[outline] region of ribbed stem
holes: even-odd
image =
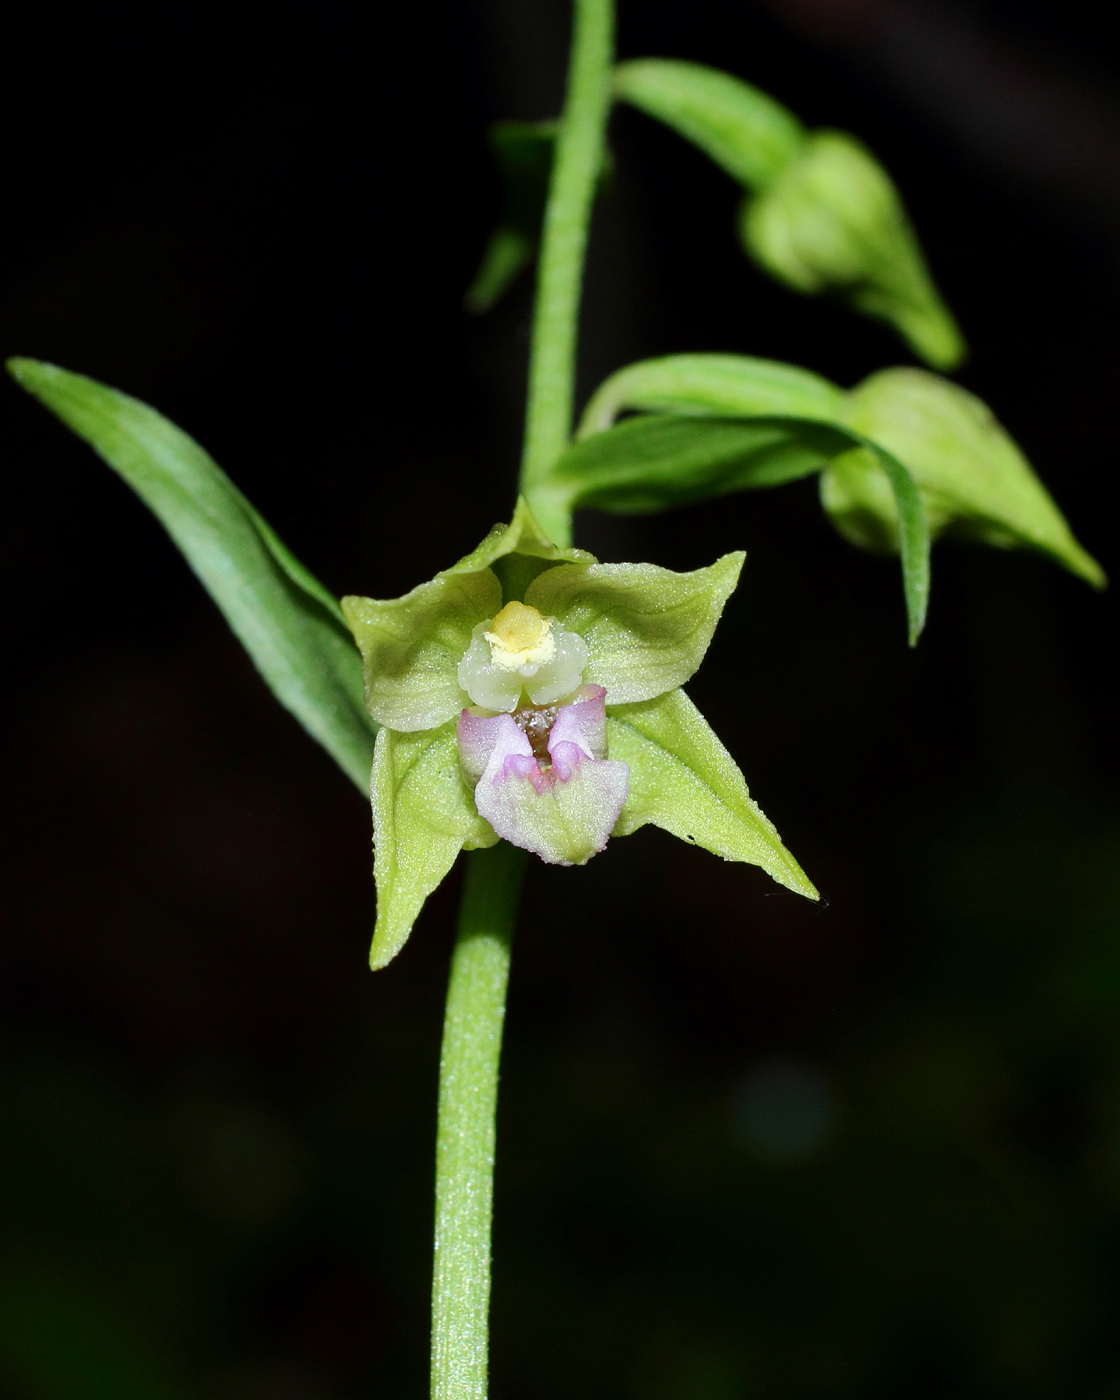
[[[575,0],[573,39],[565,105],[559,130],[541,245],[531,352],[525,441],[522,468],[522,488],[546,532],[557,544],[570,544],[570,512],[550,498],[543,478],[568,443],[572,428],[579,307],[590,216],[597,181],[602,165],[606,124],[610,105],[610,82],[614,27],[613,0]]]
[[[524,867],[525,853],[501,841],[494,848],[468,854],[457,941],[451,965],[440,1066],[436,1168],[436,1201],[431,1400],[484,1400],[487,1392],[492,1203],[498,1073],[512,933]]]
[[[487,1391],[492,1202],[498,1070],[512,934],[525,854],[502,841],[490,850],[468,854],[458,937],[451,967],[441,1056],[437,1140],[435,1263],[433,1285],[432,1400],[485,1400]],[[546,533],[558,544],[570,544],[571,518],[567,504],[549,495],[546,473],[569,442],[572,424],[579,305],[591,208],[602,159],[609,102],[614,20],[613,0],[576,0],[567,93],[559,131],[542,238],[533,331],[521,486]]]

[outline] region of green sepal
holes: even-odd
[[[460,772],[455,721],[435,729],[402,734],[383,727],[378,733],[370,782],[374,832],[374,871],[378,907],[369,964],[375,969],[385,966],[403,946],[424,903],[449,872],[460,851],[494,845],[498,838],[476,811],[472,796]]]
[[[1041,551],[1096,587],[1105,585],[1105,573],[1077,542],[1059,510],[1019,449],[983,402],[957,385],[918,369],[898,368],[874,374],[849,394],[848,420],[856,432],[879,443],[906,464],[920,491],[933,535],[949,530],[998,547],[1023,546]],[[841,534],[853,543],[879,552],[898,551],[898,519],[893,498],[884,490],[883,478],[864,452],[838,457],[821,477],[822,503]]]
[[[363,659],[366,707],[378,723],[400,731],[426,731],[443,724],[459,713],[464,702],[455,671],[470,642],[473,626],[496,615],[501,606],[501,586],[495,574],[486,568],[451,576],[442,574],[397,599],[381,601],[352,595],[342,598],[342,607]]]
[[[467,556],[399,599],[381,600],[349,595],[341,601],[342,612],[354,635],[363,661],[365,705],[377,722],[399,731],[416,732],[440,726],[458,714],[465,700],[457,678],[457,666],[470,643],[474,625],[493,617],[502,606],[504,587],[494,567],[526,584],[544,567],[562,563],[595,563],[595,558],[584,550],[557,547],[546,537],[522,497],[509,524],[496,524],[481,544]],[[516,562],[521,568],[502,568]]]
[[[84,440],[131,486],[162,523],[250,655],[274,695],[364,791],[367,783],[375,730],[362,705],[361,664],[336,600],[290,552],[198,443],[147,405],[93,380],[32,359],[12,359],[7,365],[15,380]]]
[[[951,369],[961,362],[967,349],[953,318],[937,293],[901,200],[888,175],[862,144],[843,132],[814,132],[799,155],[764,192],[745,201],[739,225],[746,251],[771,275],[802,293],[836,292],[861,312],[892,324],[918,355],[936,368]]]
[[[519,497],[511,523],[495,525],[478,547],[438,577],[450,577],[492,567],[505,557],[516,554],[541,560],[547,563],[596,563],[595,557],[586,551],[577,548],[557,546],[545,535],[524,497]]]
[[[667,125],[698,147],[735,179],[750,188],[767,185],[796,157],[805,139],[805,129],[793,114],[762,91],[727,73],[698,64],[674,60],[644,59],[623,63],[614,70],[614,94]]]
[[[608,708],[607,728],[610,756],[630,764],[630,791],[613,835],[623,837],[650,823],[724,858],[758,865],[778,883],[815,901],[820,895],[783,844],[775,828],[750,797],[745,779],[733,759],[684,692],[678,688],[645,703]]]
[[[843,421],[845,398],[844,391],[823,377],[801,367],[780,362],[739,355],[693,354],[668,356],[636,362],[612,374],[593,395],[584,412],[577,435],[578,441],[609,429],[623,410],[719,416],[789,416]]]
[[[609,704],[644,701],[683,684],[700,666],[726,602],[736,585],[746,555],[739,552],[725,555],[710,566],[681,574],[648,563],[626,564],[561,565],[540,575],[529,587],[525,601],[583,638],[591,654],[584,681],[606,687]]]

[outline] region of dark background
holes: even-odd
[[[581,518],[578,540],[606,557],[694,567],[745,546],[749,565],[692,692],[741,763],[757,798],[829,901],[823,910],[649,829],[580,870],[532,869],[515,953],[500,1123],[492,1396],[497,1400],[932,1400],[936,1397],[1120,1397],[1120,825],[1114,691],[1115,604],[1036,558],[939,546],[927,636],[908,652],[897,566],[857,554],[831,533],[809,483],[646,519]],[[458,876],[433,897],[400,959],[376,977],[364,970],[372,912],[368,812],[355,791],[272,700],[158,525],[88,450],[11,386],[3,388],[3,950],[0,965],[0,1393],[22,1400],[393,1400],[425,1393],[435,1075]],[[394,597],[462,555],[511,507],[531,301],[527,280],[486,320],[465,317],[461,300],[501,200],[483,140],[490,119],[553,116],[560,102],[567,18],[560,0],[388,5],[124,4],[22,11],[0,57],[6,118],[0,348],[79,369],[150,401],[200,440],[332,590]],[[721,0],[622,0],[620,53],[681,56],[726,67],[771,91],[809,122],[857,131],[893,171],[974,352],[960,380],[986,399],[1021,443],[1087,546],[1113,574],[1120,291],[1120,90],[1115,39],[1084,0],[775,0],[773,8]],[[631,359],[676,351],[734,351],[797,361],[846,384],[909,356],[887,330],[772,286],[736,252],[731,183],[665,129],[623,110],[611,125],[617,175],[597,214],[585,306],[582,391]]]

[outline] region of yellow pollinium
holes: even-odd
[[[550,661],[556,653],[556,644],[551,631],[551,620],[542,616],[536,608],[513,600],[504,606],[491,622],[491,629],[483,634],[489,643],[493,662],[506,669],[515,670],[528,666],[535,668]]]

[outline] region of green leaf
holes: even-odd
[[[902,368],[876,373],[849,394],[848,420],[861,435],[875,441],[905,463],[919,489],[934,534],[948,529],[1000,547],[1022,546],[1042,551],[1093,586],[1104,586],[1105,574],[1075,539],[1060,511],[1012,439],[980,400],[958,386],[921,370]],[[822,501],[840,532],[857,545],[878,550],[897,550],[898,519],[894,501],[882,491],[882,480],[862,453],[839,457],[821,478]]]
[[[726,602],[736,585],[746,555],[739,552],[726,555],[708,567],[680,574],[651,564],[561,565],[539,576],[528,589],[526,602],[558,620],[561,626],[579,634],[587,645],[590,657],[585,680],[605,687],[612,704],[646,700],[684,683],[701,664]]]
[[[656,414],[628,419],[573,445],[558,459],[541,491],[550,491],[572,506],[590,506],[618,513],[647,513],[732,492],[774,486],[810,475],[853,444],[852,433],[838,425],[791,417],[735,419],[673,414]]]
[[[485,568],[475,571],[440,575],[400,598],[384,601],[350,595],[342,599],[342,610],[352,630],[363,659],[366,707],[379,723],[401,731],[427,731],[453,718],[463,707],[463,695],[457,679],[457,665],[470,645],[473,626],[496,615],[501,606],[501,588],[495,573]]]
[[[666,124],[704,151],[711,159],[748,188],[767,185],[794,159],[806,136],[803,126],[794,115],[766,94],[730,74],[697,64],[672,60],[646,59],[623,63],[614,70],[615,95]]]
[[[479,817],[471,794],[460,772],[455,720],[435,730],[402,734],[383,727],[377,737],[371,780],[374,833],[374,873],[377,892],[377,914],[370,959],[373,969],[384,967],[405,943],[424,902],[449,872],[460,850],[491,847],[498,839],[488,824]]]
[[[610,756],[630,765],[630,792],[613,835],[624,837],[650,822],[723,858],[758,865],[779,883],[813,900],[820,896],[783,844],[774,827],[750,797],[744,776],[701,714],[681,690],[674,690],[645,703],[608,708],[607,729]]]
[[[554,120],[534,122],[507,120],[493,123],[488,130],[487,139],[495,162],[503,180],[507,203],[506,212],[509,224],[531,234],[539,230],[547,196],[559,124]]]
[[[899,543],[908,625],[908,638],[911,646],[916,645],[926,621],[930,586],[930,533],[921,497],[914,480],[905,466],[878,444],[869,442],[864,443],[889,482],[900,524]]]
[[[745,416],[790,416],[843,421],[845,393],[824,378],[798,366],[739,355],[694,354],[670,356],[636,362],[611,375],[594,394],[586,407],[577,436],[580,440],[610,428],[623,409],[699,415]]]
[[[465,309],[476,314],[482,314],[490,310],[503,296],[524,269],[530,265],[536,256],[537,240],[518,229],[503,224],[496,228],[486,244],[478,270],[464,297]]]
[[[149,406],[83,376],[26,358],[7,362],[15,379],[88,443],[131,486],[159,518],[228,621],[276,697],[324,747],[363,791],[368,779],[374,729],[362,704],[360,660],[336,601],[291,554],[200,446]]]
[[[853,447],[868,447],[886,478],[903,524],[900,549],[910,642],[914,645],[924,625],[929,595],[929,535],[921,499],[906,467],[884,448],[841,423],[770,417],[734,420],[713,417],[655,414],[628,420],[573,445],[558,460],[538,493],[549,493],[567,509],[585,505],[628,514],[655,511],[740,490],[772,487],[813,474]]]
[[[965,344],[951,315],[937,293],[900,198],[890,178],[866,148],[845,133],[824,131],[813,134],[800,154],[765,191],[743,203],[741,233],[746,250],[773,276],[802,293],[836,292],[863,313],[892,324],[919,356],[938,368],[953,368],[964,358]]]

